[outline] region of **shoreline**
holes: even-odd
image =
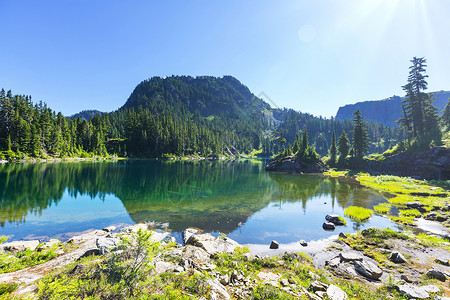
[[[227,299],[245,289],[244,300],[261,284],[271,286],[285,293],[298,297],[305,295],[311,299],[310,295],[317,294],[311,287],[312,281],[308,280],[304,283],[310,288],[283,282],[283,272],[292,272],[289,266],[292,262],[305,268],[319,285],[338,284],[345,290],[341,280],[352,278],[351,283],[365,286],[365,293],[387,285],[394,277],[396,289],[405,296],[407,288],[421,289],[419,285],[423,281],[418,274],[430,273],[429,257],[436,256],[444,261],[450,259],[450,252],[435,245],[429,245],[422,249],[409,245],[419,243],[412,237],[406,238],[402,233],[398,233],[374,246],[368,237],[389,233],[393,231],[371,227],[359,233],[347,235],[336,235],[316,241],[309,241],[306,246],[302,246],[297,242],[279,245],[278,249],[270,249],[269,245],[252,244],[242,245],[224,236],[215,237],[198,229],[188,228],[183,233],[183,243],[178,245],[168,231],[154,230],[150,238],[153,243],[157,243],[160,252],[149,263],[151,267],[145,275],[151,277],[167,273],[177,276],[191,276],[191,270],[203,270],[213,281],[210,292],[218,293],[223,296],[214,299]],[[111,256],[118,255],[130,249],[120,247],[121,240],[133,240],[147,230],[151,230],[148,224],[140,223],[120,228],[112,226],[87,232],[74,236],[64,243],[53,240],[40,246],[38,241],[4,243],[1,247],[3,254],[31,247],[33,251],[47,251],[51,246],[58,255],[54,258],[38,265],[8,273],[0,274],[0,285],[13,281],[18,285],[14,295],[35,295],[43,285],[35,283],[48,279],[48,274],[58,274],[62,272],[69,278],[78,274],[80,265],[101,264],[108,261]],[[369,256],[370,252],[362,251],[359,246],[382,247],[392,239],[395,249],[387,248],[388,254],[399,251],[407,256],[406,263],[401,264],[401,269],[392,267],[397,264],[389,261],[381,262],[375,257]],[[449,297],[450,292],[438,279],[432,282],[431,293],[441,292]],[[242,267],[262,264],[267,266],[262,269],[233,274]],[[434,262],[432,270],[441,270],[445,280],[450,268]],[[230,259],[235,262],[231,265],[230,273],[223,268],[223,263]],[[324,271],[327,275],[328,281],[322,278]],[[362,266],[366,271],[360,270],[358,266]],[[355,247],[354,241],[361,245]],[[248,286],[247,282],[255,283]],[[128,247],[134,247],[132,242]],[[67,265],[72,265],[68,270]]]

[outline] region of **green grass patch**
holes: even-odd
[[[381,190],[393,193],[409,195],[418,195],[431,196],[446,197],[449,193],[440,187],[436,187],[429,185],[424,181],[414,179],[407,177],[403,177],[388,175],[381,175],[374,177],[370,176],[358,177],[357,179],[362,185],[370,187],[379,190]]]
[[[414,222],[414,217],[406,216],[389,216],[390,219],[395,222],[400,224],[413,226],[415,225]]]
[[[422,214],[416,209],[408,209],[406,210],[401,210],[399,214],[402,217],[412,217],[417,218],[421,216]]]
[[[9,282],[5,282],[7,283],[0,283],[0,297],[6,299],[5,297],[16,290],[18,286],[18,284]]]
[[[381,203],[375,206],[374,207],[374,211],[381,214],[386,214],[390,211],[391,205],[390,203]]]
[[[372,215],[373,214],[373,210],[355,206],[350,206],[345,209],[344,214],[345,215],[355,220],[360,221],[365,221],[369,219]]]
[[[30,249],[26,249],[24,252],[20,252],[14,255],[3,253],[0,254],[0,273],[6,273],[15,271],[40,264],[48,261],[56,257],[58,255],[54,252],[58,247],[58,245],[54,245],[53,247],[48,249],[44,249],[40,251],[31,251]]]

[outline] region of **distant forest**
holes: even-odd
[[[143,81],[136,87],[123,107],[111,113],[93,113],[90,118],[66,117],[54,111],[43,102],[33,103],[30,96],[15,95],[2,89],[0,95],[0,159],[18,159],[30,157],[83,157],[115,155],[129,157],[144,157],[191,156],[212,157],[248,154],[256,151],[261,156],[268,157],[277,153],[282,149],[277,140],[279,136],[273,132],[279,132],[290,144],[306,128],[308,132],[309,142],[314,145],[318,154],[325,156],[330,148],[333,128],[338,136],[345,130],[351,139],[352,122],[327,119],[288,109],[273,109],[266,103],[252,94],[247,87],[231,76],[225,76],[221,78],[206,76],[197,77],[181,76],[174,76],[165,78],[156,77]],[[391,127],[371,122],[367,129],[370,141],[369,153],[383,152],[405,138],[405,131],[398,127]]]

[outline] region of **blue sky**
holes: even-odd
[[[276,1],[180,1],[26,1],[0,0],[0,88],[11,89],[13,93],[32,95],[34,101],[44,100],[53,109],[67,115],[86,109],[112,111],[122,106],[136,85],[143,80],[155,76],[186,75],[232,75],[248,86],[253,93],[265,92],[277,105],[327,117],[334,116],[339,106],[364,100],[378,99],[404,94],[401,88],[406,82],[410,60],[413,56],[424,57],[428,60],[429,90],[450,90],[450,0],[354,0]]]

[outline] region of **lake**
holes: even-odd
[[[325,215],[332,213],[342,215],[345,207],[353,205],[369,208],[386,201],[382,194],[344,179],[333,178],[321,175],[294,175],[265,172],[264,166],[267,161],[253,160],[220,161],[214,160],[186,161],[138,160],[121,160],[114,162],[66,162],[0,165],[0,235],[8,236],[9,240],[58,238],[65,240],[78,233],[91,229],[98,229],[115,224],[119,225],[153,221],[166,224],[180,242],[181,232],[188,227],[197,227],[216,235],[223,233],[240,243],[267,244],[274,239],[281,243],[290,243],[303,239],[307,241],[325,238],[342,232],[350,232],[370,226],[395,227],[387,218],[374,215],[367,223],[359,223],[347,218],[347,225],[330,232],[322,229]]]

